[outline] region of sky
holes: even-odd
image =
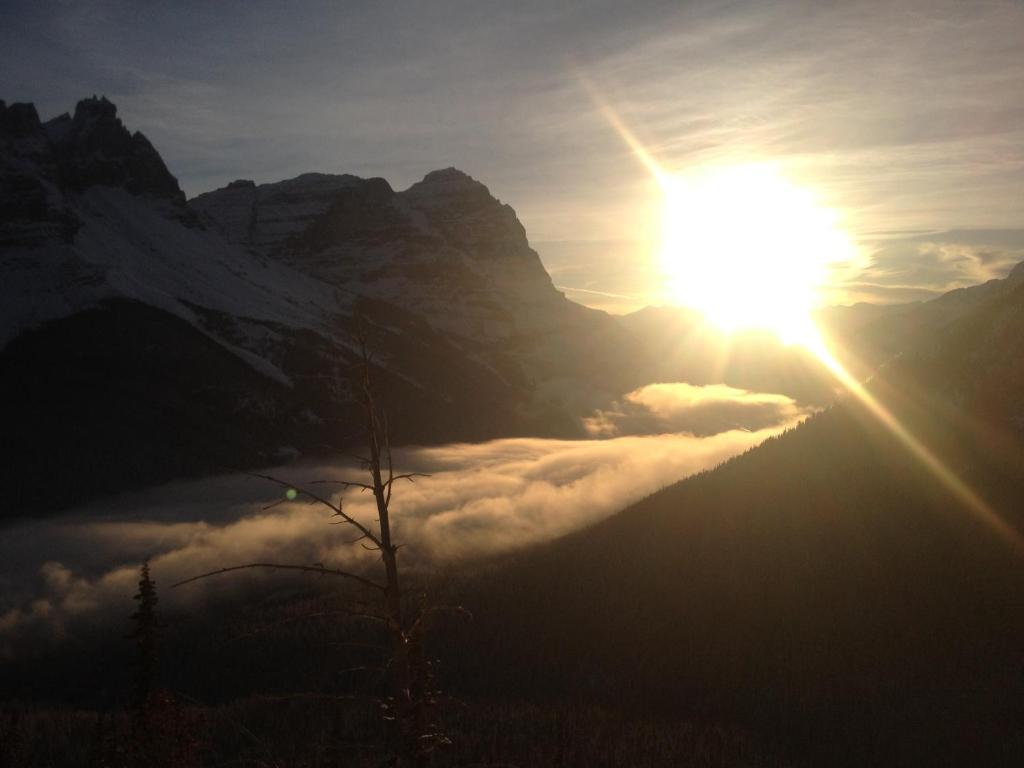
[[[1024,2],[1001,2],[569,2],[293,3],[243,2],[143,4],[122,0],[63,2],[6,0],[0,34],[0,99],[35,102],[43,119],[68,111],[84,96],[102,93],[116,103],[127,125],[148,135],[190,197],[241,177],[268,183],[312,170],[384,177],[401,190],[436,168],[456,166],[486,184],[494,195],[513,206],[557,285],[576,301],[623,312],[654,301],[664,280],[659,258],[661,188],[609,123],[594,94],[628,126],[662,168],[683,174],[692,168],[768,162],[834,212],[859,256],[830,275],[829,303],[920,301],[957,287],[1004,275],[1024,252]]]

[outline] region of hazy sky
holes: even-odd
[[[69,110],[83,95],[107,94],[125,121],[151,138],[190,196],[241,177],[270,182],[312,170],[384,177],[402,189],[435,168],[455,165],[487,184],[495,195],[514,206],[558,284],[572,289],[571,298],[618,310],[642,303],[657,285],[658,188],[595,107],[580,78],[590,81],[667,169],[769,160],[836,210],[867,261],[843,275],[835,300],[910,300],[1003,274],[1024,250],[1024,2],[696,2],[684,3],[558,2],[303,3],[227,2],[8,2],[0,26],[0,99],[35,102],[44,118]]]

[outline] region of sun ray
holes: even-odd
[[[808,342],[808,347],[843,386],[845,390],[851,393],[927,470],[938,481],[976,517],[996,533],[1019,555],[1024,555],[1024,537],[968,485],[914,434],[860,382],[848,372],[831,351],[819,333],[814,339]]]
[[[582,72],[577,70],[576,75],[580,83],[602,115],[640,162],[663,188],[668,178],[666,174],[649,151],[630,129],[618,114],[604,98],[594,83]]]
[[[856,251],[837,223],[838,213],[822,205],[810,191],[793,183],[771,163],[701,167],[685,173],[670,172],[642,142],[586,75],[577,70],[577,79],[607,123],[660,186],[664,199],[661,262],[667,277],[666,287],[676,303],[697,309],[727,333],[748,328],[765,328],[773,331],[788,345],[814,336],[811,316],[830,263],[852,260]]]
[[[779,310],[768,307],[767,311],[776,313],[767,324],[784,342],[800,344],[817,357],[845,390],[853,395],[945,489],[975,517],[993,531],[1020,556],[1024,556],[1024,537],[916,436],[839,361],[829,348],[812,318],[813,305],[807,292],[816,289],[814,269],[805,270],[803,277],[811,276],[794,292],[781,285],[782,296],[773,297]],[[803,198],[792,210],[803,208],[804,224],[815,230],[805,244],[804,252],[813,257],[815,249],[830,250],[837,260],[853,256],[852,247],[834,226],[833,212],[812,203],[800,189],[785,182],[775,183],[763,166],[747,166],[731,172],[747,175],[748,185],[763,187],[756,191],[775,208],[774,214],[790,215],[770,197],[780,195],[794,201]],[[726,195],[743,188],[741,184],[714,191],[714,184],[702,190],[686,190],[686,179],[665,171],[588,78],[578,72],[579,80],[605,119],[660,186],[668,201],[683,187],[689,200],[699,211],[701,203],[695,195],[708,192]],[[696,300],[690,305],[717,319],[725,332],[746,327],[746,318],[733,322],[724,314],[716,318],[714,302],[731,298],[724,292],[711,297],[711,302]],[[766,312],[766,304],[751,300],[751,293],[740,291],[741,296],[733,302],[728,311]],[[763,272],[753,278],[741,275],[758,290],[766,289],[765,282],[773,283],[768,272]],[[725,271],[718,276],[725,291],[737,290],[737,281]],[[750,226],[748,222],[710,221],[721,232],[731,225],[736,230]],[[706,228],[709,223],[697,214],[689,217],[690,222]],[[729,346],[727,335],[719,363],[726,366]],[[759,219],[761,225],[772,226],[770,214]],[[799,226],[788,231],[805,238]],[[744,241],[733,238],[732,247],[742,247]],[[751,238],[745,245],[752,248],[757,244]],[[706,261],[711,253],[697,254]],[[819,255],[817,266],[824,267]],[[726,270],[735,266],[727,263]]]

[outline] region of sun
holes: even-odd
[[[811,318],[830,263],[851,260],[855,249],[838,223],[838,213],[820,204],[812,192],[793,183],[771,165],[744,165],[711,169],[685,175],[658,174],[664,197],[661,261],[669,295],[674,302],[701,311],[707,319],[727,332],[749,329],[773,330],[784,342],[811,345],[818,337]]]

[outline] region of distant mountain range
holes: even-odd
[[[833,382],[814,359],[757,333],[736,339],[692,332],[698,321],[684,310],[650,309],[620,319],[571,302],[553,286],[514,211],[494,198],[483,184],[453,168],[433,172],[407,190],[395,192],[384,179],[310,173],[271,185],[241,180],[188,201],[150,141],[124,127],[110,101],[94,97],[80,101],[73,112],[42,123],[32,104],[0,104],[0,384],[5,432],[1,454],[7,490],[0,517],[54,509],[104,494],[178,477],[271,463],[351,445],[359,430],[346,384],[356,316],[364,319],[397,442],[432,442],[518,435],[582,437],[580,418],[636,387],[654,381],[720,382],[826,404],[834,394]],[[895,309],[851,308],[834,315],[851,342],[856,336],[869,368],[926,334],[954,312],[948,299]],[[956,307],[970,305],[986,288],[963,291]]]
[[[836,380],[810,353],[799,347],[787,347],[773,334],[763,331],[748,331],[728,336],[706,323],[699,312],[681,307],[648,307],[620,318],[620,322],[635,335],[658,367],[657,378],[703,384],[722,382],[757,391],[780,392],[809,403],[828,404],[836,394]],[[871,375],[877,367],[903,352],[917,350],[942,340],[947,329],[982,306],[997,300],[1024,283],[1024,263],[1017,265],[1006,278],[952,291],[931,301],[889,305],[860,304],[822,308],[815,313],[815,322],[826,338],[830,339],[843,361],[859,379]]]

